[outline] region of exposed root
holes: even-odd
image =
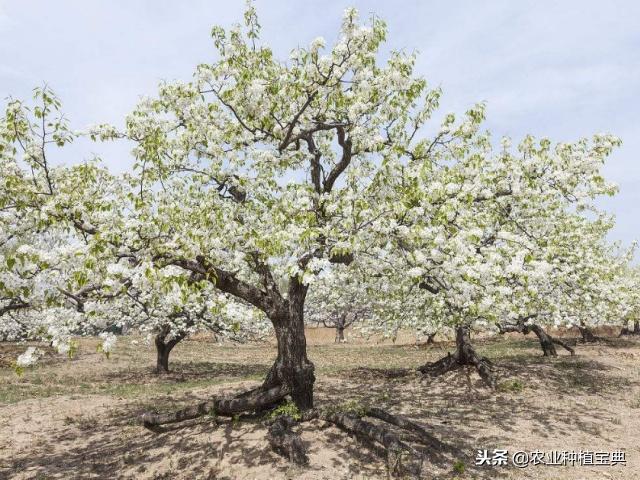
[[[381,377],[389,379],[405,377],[410,375],[413,373],[412,369],[404,368],[397,368],[387,369],[373,368],[359,367],[351,370],[351,375],[361,377],[363,376],[368,377]]]
[[[421,442],[427,445],[441,450],[445,448],[444,444],[422,426],[400,415],[393,415],[385,410],[375,407],[370,407],[366,409],[366,415],[378,419],[406,430],[415,435],[419,438]]]
[[[428,374],[432,376],[437,376],[442,375],[447,372],[455,369],[459,366],[457,354],[448,353],[446,356],[435,362],[425,364],[417,368],[419,372],[424,374]]]
[[[550,338],[553,343],[561,346],[571,353],[569,354],[572,356],[576,355],[575,354],[575,350],[565,342],[555,337],[550,337]]]
[[[374,445],[382,446],[386,450],[389,475],[419,476],[422,470],[423,458],[422,454],[404,440],[419,442],[438,452],[452,449],[439,440],[423,426],[403,416],[390,413],[382,408],[357,406],[333,407],[322,409],[311,409],[301,412],[299,417],[283,414],[265,421],[268,426],[267,438],[274,451],[296,464],[305,465],[309,461],[306,448],[299,434],[293,429],[298,423],[318,419],[325,421]],[[234,416],[241,413],[256,412],[281,402],[289,392],[287,388],[280,386],[268,389],[258,388],[231,398],[217,398],[171,413],[160,414],[146,413],[139,418],[144,427],[156,430],[162,425],[188,421],[209,414],[220,416]],[[376,419],[375,423],[367,420],[367,418]]]
[[[145,427],[150,428],[166,424],[179,422],[204,416],[209,414],[219,416],[233,416],[242,413],[260,410],[273,405],[283,400],[288,393],[288,389],[283,386],[278,386],[265,390],[258,389],[235,397],[216,398],[173,412],[160,414],[148,412],[140,416],[140,421]]]
[[[579,325],[578,328],[580,332],[581,336],[581,339],[583,343],[595,343],[597,342],[601,339],[595,335],[591,329],[585,326]]]
[[[484,357],[480,357],[474,350],[472,355],[468,357],[470,362],[476,367],[480,376],[483,380],[490,388],[495,389],[496,387],[496,380],[495,376],[493,372],[493,365],[488,359]]]
[[[269,427],[267,436],[272,449],[293,463],[300,465],[304,465],[308,463],[308,458],[306,453],[306,449],[299,434],[292,429],[298,423],[291,417],[287,415],[279,415]]]
[[[470,365],[474,366],[485,383],[492,389],[496,389],[496,380],[491,362],[487,358],[479,356],[470,343],[469,326],[462,326],[457,328],[456,339],[456,352],[452,354],[450,353],[445,357],[435,362],[426,364],[416,369],[420,372],[432,376],[438,376],[464,365]]]
[[[412,475],[419,476],[422,468],[423,459],[419,452],[398,438],[389,428],[384,425],[377,425],[362,419],[353,413],[349,413],[330,411],[318,412],[318,418],[335,425],[341,429],[358,436],[372,443],[377,443],[383,446],[387,453],[387,466],[390,474],[394,476],[408,473]]]
[[[384,447],[388,469],[390,476],[419,476],[422,469],[423,455],[403,439],[407,438],[413,442],[418,442],[432,448],[436,453],[453,448],[441,442],[423,426],[401,415],[391,413],[381,408],[355,405],[344,407],[333,407],[322,409],[310,409],[300,413],[300,417],[283,414],[265,421],[268,426],[267,438],[273,450],[297,465],[306,465],[309,461],[306,448],[299,434],[294,429],[298,423],[319,419],[335,426],[362,439],[371,444]],[[224,416],[228,416],[263,408],[267,404],[273,405],[283,399],[286,394],[286,389],[277,387],[264,391],[255,390],[232,398],[213,399],[169,414],[144,414],[140,419],[147,428],[156,429],[160,425],[185,421],[211,413]],[[377,420],[374,424],[366,417]]]

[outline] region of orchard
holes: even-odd
[[[248,422],[263,432],[257,448],[277,452],[272,464],[295,469],[300,479],[318,464],[313,452],[320,446],[304,432],[332,429],[376,453],[386,475],[413,478],[454,478],[474,463],[461,459],[486,445],[461,443],[430,423],[431,417],[413,415],[411,398],[368,395],[379,381],[426,393],[435,385],[473,384],[473,398],[501,398],[522,383],[526,369],[495,353],[500,345],[527,345],[517,358],[534,369],[542,365],[541,381],[553,383],[553,369],[583,361],[597,371],[592,355],[634,350],[636,378],[640,313],[640,272],[634,260],[635,249],[610,240],[616,219],[602,207],[601,198],[617,195],[618,187],[605,178],[604,170],[622,141],[612,134],[598,134],[569,142],[555,142],[547,137],[493,138],[486,126],[486,103],[479,103],[458,114],[439,111],[443,93],[416,72],[417,54],[398,51],[382,54],[388,34],[385,22],[376,16],[362,19],[354,8],[345,10],[335,44],[318,38],[280,59],[261,39],[261,26],[254,6],[248,3],[241,24],[211,29],[217,60],[194,67],[191,81],[163,81],[152,96],[142,97],[120,127],[105,123],[79,128],[66,117],[63,102],[49,86],[34,88],[32,99],[7,98],[0,121],[0,346],[12,347],[3,365],[6,375],[22,381],[55,364],[80,378],[86,355],[107,366],[128,355],[147,362],[133,366],[155,382],[174,382],[188,364],[169,355],[204,339],[204,356],[226,347],[254,363],[255,348],[265,349],[269,365],[223,393],[215,388],[176,402],[176,408],[148,400],[142,409],[122,409],[113,424],[127,424],[135,436],[155,437],[197,423],[209,431]],[[129,145],[133,168],[117,174],[101,159],[74,158],[69,144],[89,138],[97,151],[108,142]],[[410,349],[402,361],[374,360],[375,369],[352,362],[360,377],[360,397],[344,386],[349,377],[345,366],[335,378],[330,362],[360,356],[392,355],[406,344]],[[223,370],[191,359],[189,373],[216,383]],[[187,459],[170,477],[151,477],[141,471],[124,478],[201,478],[223,478],[187,470]],[[336,352],[316,363],[314,331],[329,329],[327,347]],[[109,384],[118,385],[123,369],[111,371]],[[637,380],[626,386],[630,399],[637,394]],[[328,446],[339,454],[343,447],[338,440]],[[443,410],[441,421],[459,422]],[[451,405],[466,401],[450,392]],[[80,469],[74,478],[91,478]]]

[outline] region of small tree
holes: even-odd
[[[373,314],[374,307],[371,299],[362,288],[364,284],[358,281],[351,269],[345,269],[333,268],[330,273],[326,274],[316,282],[310,296],[305,305],[305,315],[308,323],[335,329],[335,343],[345,343],[346,339],[344,334],[345,330],[358,322],[362,322],[366,317]]]

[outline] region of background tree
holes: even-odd
[[[368,316],[373,314],[374,306],[371,299],[362,288],[363,284],[355,278],[351,268],[333,268],[316,281],[305,306],[306,321],[317,326],[321,324],[325,327],[335,329],[335,343],[346,343],[345,329],[351,327],[357,322],[361,322]]]

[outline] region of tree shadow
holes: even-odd
[[[176,361],[171,363],[171,370],[167,373],[158,374],[152,367],[139,367],[101,373],[100,378],[109,381],[116,381],[122,383],[176,383],[219,378],[230,379],[248,379],[265,375],[271,364],[238,363],[226,362],[191,362]]]
[[[495,363],[500,385],[505,385],[504,391],[494,392],[485,387],[473,368],[463,367],[437,378],[423,377],[419,375],[389,376],[384,370],[359,368],[357,375],[346,375],[341,381],[323,382],[318,390],[324,400],[338,398],[383,407],[394,413],[403,413],[421,424],[443,442],[457,448],[441,452],[423,451],[429,463],[427,470],[435,473],[433,478],[450,478],[455,461],[462,461],[469,477],[486,479],[503,478],[510,474],[510,468],[500,467],[475,466],[475,455],[479,449],[501,448],[518,433],[515,418],[530,423],[532,433],[543,438],[564,436],[577,431],[607,440],[607,426],[616,423],[606,408],[590,405],[587,419],[576,415],[576,406],[558,403],[536,403],[535,399],[518,394],[520,389],[525,388],[552,398],[581,395],[589,396],[614,394],[620,390],[638,387],[640,383],[614,373],[616,368],[591,359],[566,356],[554,359],[519,354]],[[481,434],[489,428],[500,433]],[[516,385],[515,391],[508,390]]]
[[[316,403],[318,407],[350,401],[383,408],[391,413],[402,414],[422,425],[446,446],[440,450],[422,445],[409,436],[403,436],[425,459],[422,471],[427,478],[450,479],[455,477],[454,465],[460,461],[464,467],[464,478],[497,479],[513,475],[513,467],[475,466],[476,450],[502,448],[519,433],[516,420],[528,422],[531,433],[541,438],[559,437],[577,432],[604,439],[611,412],[603,406],[589,405],[589,417],[576,415],[576,406],[566,402],[539,402],[540,397],[561,398],[565,396],[607,396],[620,390],[638,387],[638,383],[617,373],[615,366],[582,356],[547,358],[526,353],[536,341],[526,341],[506,357],[493,362],[502,388],[494,392],[485,387],[474,369],[465,366],[435,379],[412,372],[402,376],[385,374],[385,370],[359,367],[332,377],[322,375],[316,383]],[[157,410],[173,410],[181,405],[201,401],[212,392],[200,391],[160,395],[125,403],[108,411],[73,419],[46,439],[46,443],[14,456],[6,468],[0,466],[0,477],[18,472],[27,472],[37,478],[112,478],[115,471],[123,478],[235,478],[225,466],[232,465],[250,469],[268,466],[271,478],[296,477],[294,467],[271,451],[266,440],[266,430],[259,418],[237,420],[208,417],[169,427],[160,432],[151,432],[131,421],[151,407]],[[305,470],[316,471],[320,477],[325,467],[345,471],[345,475],[384,478],[386,474],[385,453],[379,446],[368,444],[363,448],[363,440],[318,420],[302,423],[299,429],[312,462]],[[108,372],[108,381],[141,383],[149,377],[172,383],[218,376],[241,380],[253,375],[265,375],[269,365],[207,362],[174,362],[174,373],[158,377],[142,367],[123,372]],[[241,388],[237,386],[214,390],[217,395]],[[405,435],[399,429],[391,428],[397,435]]]

